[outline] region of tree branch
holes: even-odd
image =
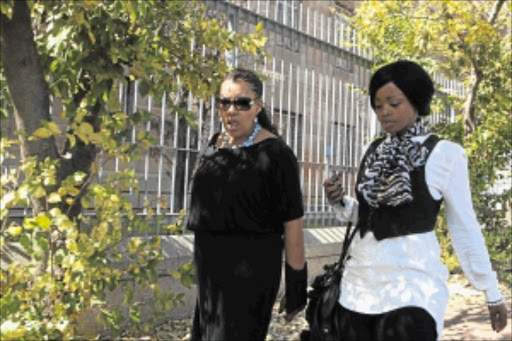
[[[20,136],[20,142],[21,159],[25,160],[31,156],[36,156],[39,161],[49,157],[55,160],[59,157],[54,137],[33,141],[29,141],[27,137],[40,127],[42,120],[50,121],[49,104],[49,89],[44,77],[39,55],[37,51],[32,30],[30,9],[25,1],[14,1],[11,20],[0,13],[0,56],[3,65],[3,69],[14,106],[14,116],[17,129],[24,132],[24,136]],[[34,216],[43,210],[46,204],[44,199],[32,199]],[[46,270],[48,262],[48,251],[42,251],[42,260],[38,263],[37,273],[41,273]]]
[[[505,2],[505,0],[499,0],[495,1],[494,5],[489,17],[488,22],[490,25],[494,24],[502,7]]]
[[[472,78],[471,83],[470,92],[465,104],[464,112],[465,133],[467,137],[476,127],[477,121],[476,123],[475,107],[474,103],[476,99],[478,88],[481,82],[483,76],[480,67],[476,58],[470,54],[471,66],[471,74]],[[494,4],[493,8],[489,16],[488,22],[492,25],[494,24],[498,16],[499,12],[501,8],[505,2],[505,0],[497,0]]]
[[[12,20],[1,14],[0,27],[0,55],[9,90],[15,109],[14,115],[17,129],[25,132],[28,137],[41,125],[41,120],[50,120],[49,107],[49,91],[48,86],[44,79],[44,74],[36,47],[32,30],[30,11],[25,1],[14,1]],[[56,145],[54,139],[46,139],[32,142],[21,136],[22,159],[31,156],[38,156],[40,160],[47,156],[58,158]]]

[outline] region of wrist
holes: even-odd
[[[291,313],[303,308],[306,304],[307,300],[307,262],[304,262],[303,268],[299,270],[294,269],[287,263],[285,263],[285,280],[286,310],[287,313]]]
[[[302,263],[300,266],[300,268],[296,265],[300,263],[294,264],[293,265],[287,262],[286,261],[286,266],[290,268],[293,271],[297,271],[295,272],[302,271],[306,265],[306,262]]]
[[[501,305],[505,303],[505,299],[502,297],[503,298],[493,301],[487,301],[486,304],[488,307],[492,307]]]

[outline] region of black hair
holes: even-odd
[[[263,92],[263,84],[257,74],[252,71],[245,69],[241,68],[237,68],[225,75],[223,82],[227,80],[231,80],[235,82],[239,80],[243,80],[251,86],[251,90],[256,94],[257,98],[262,98]],[[279,135],[276,127],[272,123],[266,112],[264,105],[261,109],[257,116],[258,121],[262,128],[266,129],[276,135]]]
[[[375,95],[378,90],[387,83],[392,82],[402,91],[412,105],[417,111],[419,116],[428,116],[430,113],[430,105],[434,92],[434,85],[431,78],[423,68],[418,64],[411,61],[401,60],[386,65],[377,70],[373,75],[370,81],[369,87],[370,101],[372,108],[375,109]]]

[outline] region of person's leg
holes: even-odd
[[[230,282],[225,286],[230,288],[224,291],[224,298],[226,306],[225,312],[227,325],[226,340],[256,340],[261,341],[265,340],[271,318],[272,310],[279,287],[281,274],[283,242],[280,234],[255,235],[247,234],[241,237],[236,246],[232,246],[231,251],[239,255],[232,260]]]
[[[200,315],[199,310],[199,304],[196,299],[196,305],[194,311],[194,315],[192,327],[191,332],[191,336],[190,341],[200,341],[201,339]]]
[[[246,340],[261,341],[265,340],[270,321],[273,306],[279,287],[281,272],[283,243],[281,234],[254,234],[242,233],[238,234],[200,232],[195,235],[195,254],[196,272],[198,284],[198,307],[192,333],[193,339],[231,341]]]
[[[435,341],[437,338],[436,323],[432,316],[424,309],[417,307],[405,307],[403,308],[397,309],[381,315],[378,319],[376,326],[376,334],[373,339],[379,341],[408,341],[412,340],[417,341]]]
[[[223,260],[219,255],[217,243],[222,244],[222,239],[217,238],[215,234],[203,231],[195,233],[194,244],[194,259],[197,283],[197,297],[191,336],[191,341],[207,340],[211,341],[220,340],[225,340],[226,329],[226,325],[223,312],[224,305],[223,292],[223,285],[219,284],[217,277],[225,277],[224,271]]]

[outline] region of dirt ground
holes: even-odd
[[[512,341],[512,321],[511,317],[512,309],[512,301],[510,289],[503,286],[500,287],[502,293],[505,297],[508,311],[508,323],[504,330],[499,333],[494,332],[491,327],[488,311],[485,305],[485,294],[472,288],[465,277],[459,275],[455,275],[450,277],[448,284],[450,292],[450,296],[445,317],[445,326],[442,341],[457,340],[471,341],[504,340]]]
[[[444,334],[440,341],[485,341],[489,340],[512,341],[512,322],[511,318],[512,312],[512,301],[510,289],[501,285],[501,292],[505,296],[508,313],[508,323],[505,329],[498,334],[492,330],[487,309],[485,305],[485,295],[471,287],[465,277],[461,275],[452,275],[448,282],[450,296],[445,317],[445,323]],[[155,340],[170,341],[184,341],[190,339],[190,331],[192,323],[190,319],[170,321],[158,327],[149,335],[135,337],[126,335],[118,340],[125,341],[151,341]],[[300,332],[308,327],[304,317],[304,310],[292,322],[286,323],[282,315],[277,314],[277,303],[274,308],[274,312],[266,341],[299,341]]]

